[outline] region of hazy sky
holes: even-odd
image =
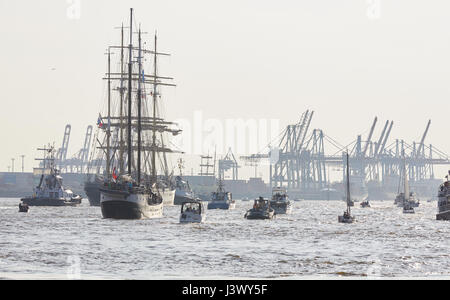
[[[422,1],[402,0],[368,0],[248,1],[242,0],[214,1],[208,0],[174,1],[48,0],[42,1],[0,0],[1,61],[0,170],[6,171],[12,157],[16,158],[16,172],[20,169],[19,155],[26,154],[26,170],[35,166],[36,148],[50,142],[61,145],[65,124],[72,124],[69,156],[81,149],[87,125],[95,125],[104,94],[104,83],[101,79],[106,70],[105,50],[108,45],[118,43],[119,31],[113,28],[128,20],[129,7],[134,7],[136,17],[146,31],[152,33],[157,29],[161,49],[174,55],[165,62],[164,73],[176,78],[177,89],[165,91],[165,106],[168,119],[193,119],[194,111],[200,111],[205,119],[279,119],[281,127],[297,122],[305,109],[315,110],[312,128],[322,128],[326,134],[344,144],[354,141],[356,134],[367,133],[375,116],[379,118],[376,136],[378,137],[386,120],[395,120],[390,142],[396,138],[419,141],[429,118],[433,121],[427,142],[450,154],[450,145],[448,120],[450,92],[450,2],[443,0]]]

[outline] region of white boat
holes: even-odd
[[[347,165],[346,170],[347,174],[346,187],[346,195],[347,209],[342,216],[338,216],[338,222],[341,223],[352,224],[355,220],[355,219],[351,214],[351,205],[350,205],[352,201],[351,198],[350,173],[349,156],[348,151],[346,156],[347,160]]]
[[[450,220],[450,183],[449,178],[450,172],[449,170],[449,175],[446,176],[446,180],[440,187],[438,193],[438,212],[436,216],[437,221],[438,220]]]
[[[181,207],[180,223],[201,223],[205,222],[206,218],[205,210],[203,205],[202,202],[198,201],[190,201],[188,202],[184,202]]]
[[[289,199],[286,188],[282,187],[275,187],[272,191],[272,198],[270,201],[270,205],[275,211],[275,215],[291,214],[292,212],[293,207],[292,203]]]

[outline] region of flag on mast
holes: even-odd
[[[103,128],[104,125],[103,120],[101,116],[101,114],[99,114],[99,117],[97,123],[98,128]]]
[[[113,171],[112,176],[114,180],[117,180],[118,177],[116,173],[116,167],[114,167]]]

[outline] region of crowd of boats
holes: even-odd
[[[218,178],[218,187],[209,200],[206,210],[202,201],[195,196],[187,181],[183,180],[181,162],[179,162],[180,175],[175,177],[169,171],[166,154],[178,152],[168,148],[167,135],[177,136],[181,133],[175,123],[169,122],[162,117],[160,104],[162,97],[161,88],[175,86],[172,82],[173,78],[159,75],[158,57],[170,55],[157,49],[158,41],[156,34],[150,50],[142,40],[141,28],[135,29],[134,12],[131,8],[129,27],[121,26],[121,42],[119,46],[109,46],[107,54],[108,70],[105,78],[108,87],[105,118],[100,112],[97,122],[98,131],[95,139],[98,143],[97,152],[92,152],[90,170],[95,169],[95,174],[87,178],[84,188],[91,206],[100,206],[103,218],[118,219],[162,218],[164,206],[181,205],[180,223],[195,223],[204,222],[206,218],[206,211],[215,209],[230,210],[235,209],[236,203],[231,193],[226,191],[222,178]],[[19,210],[26,213],[30,206],[76,206],[81,204],[82,198],[63,186],[63,179],[56,165],[54,146],[43,147],[44,155],[40,167],[40,182],[34,189],[32,196],[21,199]],[[270,200],[260,196],[245,214],[245,219],[273,219],[275,216],[292,213],[293,203],[289,198],[285,187],[275,187]],[[346,210],[337,220],[343,223],[351,223],[355,221],[350,208],[358,201],[355,196],[367,195],[366,191],[352,191],[350,182],[348,157],[347,153]],[[450,184],[448,180],[439,188],[438,220],[450,220]],[[404,189],[394,202],[403,208],[403,213],[414,213],[414,209],[419,203],[410,191],[405,168]],[[111,64],[112,50],[117,51],[119,60],[116,64]],[[362,199],[361,207],[369,208],[371,203],[366,199]],[[125,27],[129,33],[128,46],[125,40]],[[138,38],[137,45],[132,42],[136,33]],[[117,71],[110,70],[112,65],[119,66]],[[151,62],[151,67],[146,66],[146,62]]]
[[[122,176],[120,181],[106,182],[100,189],[100,194],[107,196],[109,200],[115,204],[101,205],[102,214],[104,218],[117,219],[149,219],[162,217],[164,204],[162,196],[151,191],[145,191],[144,187],[136,185],[131,176]],[[45,151],[44,164],[38,186],[34,188],[32,196],[20,199],[19,212],[28,212],[30,206],[56,207],[61,206],[79,206],[82,202],[82,198],[63,186],[63,179],[55,166],[54,147],[39,149]],[[204,201],[194,197],[192,190],[186,191],[189,186],[179,175],[176,181],[184,183],[178,186],[183,197],[175,205],[181,205],[180,223],[202,223],[206,221],[206,210],[232,210],[236,208],[236,202],[233,198],[231,192],[226,191],[223,180],[219,177],[217,190],[212,193],[205,210]],[[260,197],[254,201],[253,207],[245,213],[244,218],[251,220],[269,220],[278,215],[290,215],[293,210],[293,203],[289,198],[286,187],[277,187],[273,189],[271,199]],[[415,214],[415,209],[421,205],[414,192],[410,192],[407,176],[404,176],[403,191],[399,192],[393,204],[403,209],[404,214]],[[437,220],[450,220],[450,170],[445,182],[438,189],[438,209]],[[343,215],[338,217],[338,223],[353,223],[355,219],[351,212],[351,207],[361,200],[351,194],[349,175],[349,159],[347,153],[347,166],[346,195],[345,200],[347,208]],[[370,202],[365,198],[361,203],[361,208],[370,208]],[[91,205],[96,206],[95,201],[91,201]],[[129,205],[134,201],[135,205]]]

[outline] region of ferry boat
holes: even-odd
[[[180,224],[181,223],[183,224],[188,223],[201,223],[205,222],[206,218],[205,210],[203,205],[202,202],[198,201],[187,201],[189,202],[184,202],[181,206]]]
[[[217,191],[212,193],[212,198],[210,202],[208,204],[208,208],[209,210],[216,209],[231,210],[236,208],[236,201],[232,199],[232,194],[229,192],[225,191],[223,182],[220,178],[219,180],[218,187]]]
[[[450,172],[449,170],[449,175],[446,176],[446,181],[439,187],[438,196],[438,212],[437,217],[436,215],[437,220],[450,220],[450,183],[449,178]]]
[[[274,209],[270,207],[270,201],[265,199],[262,197],[258,198],[260,199],[255,200],[254,205],[252,209],[248,210],[244,217],[249,220],[260,220],[273,219],[275,215],[275,211]]]
[[[55,164],[54,147],[49,146],[49,148],[37,149],[40,151],[44,151],[45,154],[43,159],[37,159],[43,161],[43,168],[35,169],[35,174],[41,174],[39,185],[33,189],[33,196],[21,199],[22,203],[29,206],[79,206],[82,202],[82,196],[73,193],[70,189],[66,189],[63,185],[63,179],[58,169],[56,169]]]
[[[270,206],[275,210],[275,215],[291,214],[292,212],[293,207],[292,203],[289,199],[286,188],[282,187],[277,187],[273,189],[272,194],[272,198],[270,202]]]

